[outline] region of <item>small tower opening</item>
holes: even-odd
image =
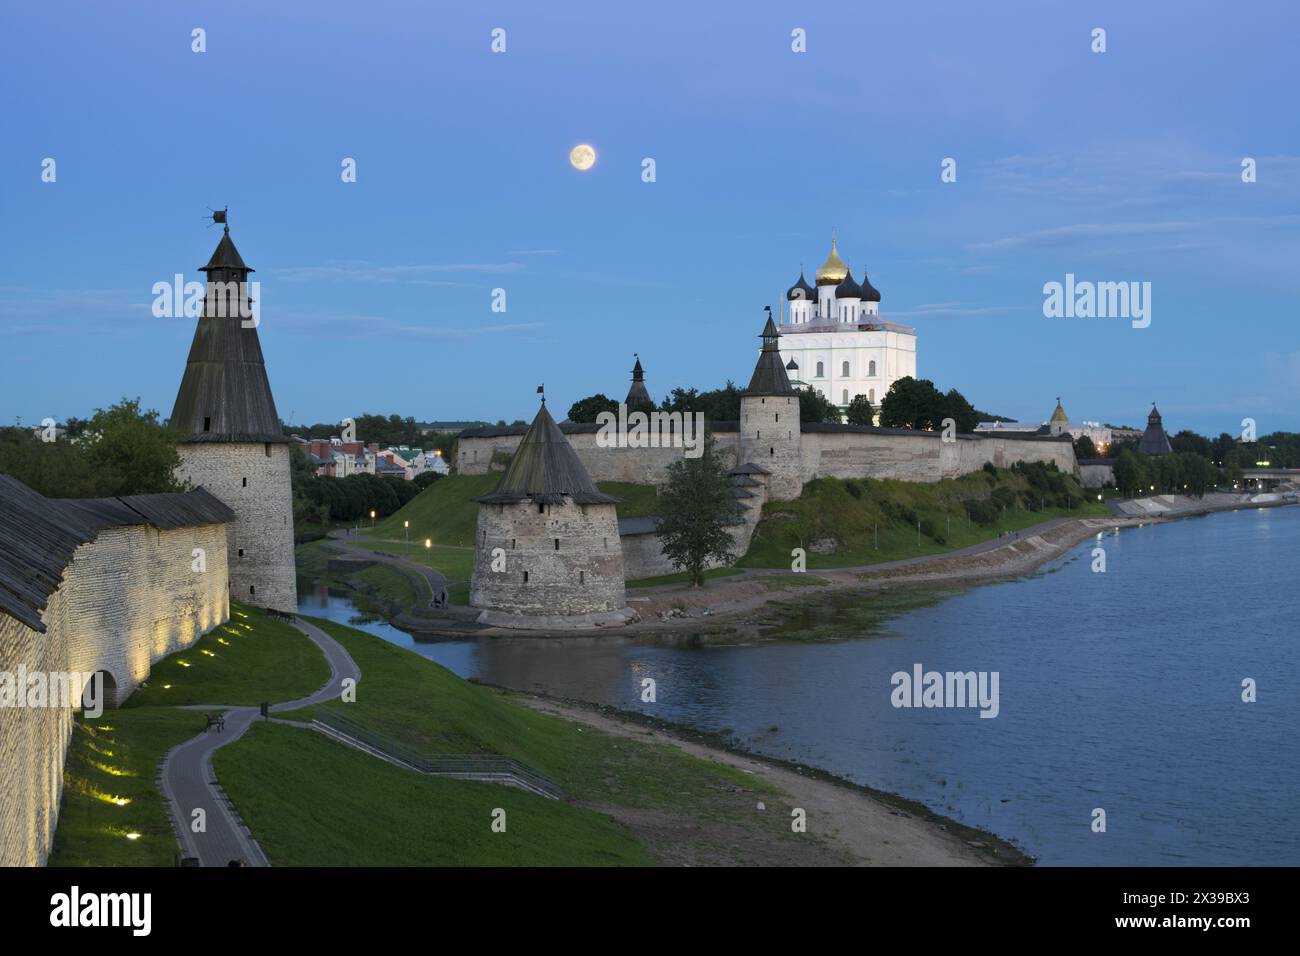
[[[203,432],[209,432],[211,428],[211,417],[205,417],[203,421]]]

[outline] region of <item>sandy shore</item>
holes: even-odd
[[[670,864],[745,865],[955,866],[1026,865],[1033,861],[1011,844],[991,834],[947,819],[912,801],[849,783],[820,771],[728,749],[706,735],[605,707],[517,692],[515,700],[541,712],[565,718],[611,735],[647,742],[672,745],[699,759],[732,767],[778,788],[780,798],[767,797],[763,812],[751,802],[745,811],[772,814],[772,835],[769,839],[751,830],[733,835],[730,842],[712,846],[709,858],[696,857],[696,835],[672,821],[646,819],[645,814],[625,808],[599,807],[641,837],[661,859]],[[808,840],[795,844],[784,836],[794,806],[806,811]]]

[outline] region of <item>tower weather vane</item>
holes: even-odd
[[[220,210],[210,210],[212,223],[225,225],[226,230],[228,233],[228,220],[227,216],[228,210],[228,206]]]
[[[541,402],[544,406],[545,402],[544,385],[539,385],[537,388],[537,392],[541,397]]]

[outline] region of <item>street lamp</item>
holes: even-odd
[[[406,540],[406,544],[409,545],[409,520],[404,520],[404,532]]]
[[[426,549],[432,548],[431,547],[431,539],[426,539],[425,541],[425,545]]]
[[[374,528],[375,524],[376,512],[373,510],[370,511],[370,516],[372,520],[372,529]]]

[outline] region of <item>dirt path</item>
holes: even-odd
[[[571,720],[608,734],[648,742],[670,744],[697,758],[739,769],[780,788],[790,805],[806,810],[808,833],[824,839],[830,851],[813,858],[822,863],[867,866],[978,866],[1028,862],[1014,847],[986,833],[948,821],[913,803],[819,776],[806,775],[767,760],[710,746],[658,727],[651,727],[591,708],[519,693],[515,700],[541,712]],[[671,827],[664,833],[647,833],[638,814],[627,814],[623,820],[617,808],[602,808],[644,838],[656,852],[672,857],[672,848],[654,844],[656,836],[670,840],[678,837]],[[806,865],[811,861],[806,853],[792,854],[777,841],[750,850],[763,856],[763,865]]]

